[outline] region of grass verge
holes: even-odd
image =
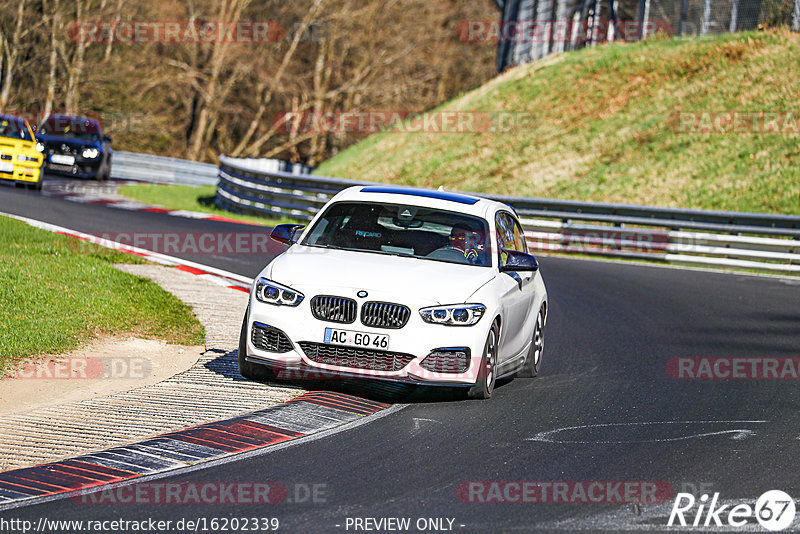
[[[150,280],[124,273],[111,266],[116,262],[142,263],[141,258],[90,246],[90,253],[81,253],[82,248],[79,240],[33,228],[22,222],[0,216],[0,302],[0,368],[29,356],[48,353],[57,354],[70,350],[96,335],[128,333],[145,338],[155,338],[187,345],[203,344],[205,335],[204,328],[193,314],[191,308]]]
[[[784,31],[746,32],[696,38],[653,39],[638,43],[614,43],[563,54],[512,69],[479,88],[442,105],[439,110],[518,114],[526,119],[518,128],[472,133],[418,133],[410,131],[374,134],[322,163],[315,172],[320,175],[488,193],[704,209],[800,214],[800,83],[800,34]],[[702,133],[705,118],[723,111],[779,113],[778,133]],[[696,114],[690,126],[680,122],[687,112]],[[763,119],[758,126],[762,131],[770,127]]]

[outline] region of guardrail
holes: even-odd
[[[800,216],[683,209],[477,194],[475,195],[503,202],[513,207],[520,216],[530,248],[536,251],[643,259],[673,263],[800,272]],[[220,155],[216,204],[228,210],[270,217],[283,217],[307,221],[335,194],[346,187],[373,183],[290,172],[257,170],[237,160]]]
[[[112,156],[111,177],[118,179],[134,180],[159,183],[197,186],[206,185],[217,185],[217,180],[218,169],[216,165],[167,157],[121,151],[115,150]]]

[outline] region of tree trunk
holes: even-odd
[[[124,0],[118,0],[116,8],[116,13],[113,27],[116,28],[121,20],[121,16]],[[107,62],[110,58],[112,50],[113,40],[113,35],[107,43],[104,54],[104,62]]]
[[[221,71],[226,59],[229,44],[223,40],[213,42],[210,64],[211,72],[201,97],[200,111],[198,115],[196,126],[192,133],[188,155],[189,160],[196,160],[203,151],[206,141],[210,137],[207,131],[209,124],[215,122],[220,107],[220,103],[217,98],[217,91]],[[242,11],[251,0],[231,0],[230,4],[223,2],[220,8],[220,21],[235,21],[239,19]]]
[[[84,56],[86,45],[83,38],[79,38],[76,47],[75,51],[70,62],[67,91],[65,102],[65,107],[68,114],[77,114],[80,100],[80,87],[84,64]],[[85,5],[83,0],[76,1],[76,20],[83,21],[84,6],[88,8],[88,0]]]
[[[281,81],[286,69],[294,54],[300,41],[301,37],[307,30],[311,22],[318,12],[323,4],[323,0],[315,0],[314,4],[308,11],[299,26],[287,51],[282,59],[281,63],[275,75],[266,87],[263,95],[259,100],[259,105],[256,113],[251,121],[245,134],[234,149],[231,155],[236,157],[241,155],[253,137],[259,126],[276,89]]]
[[[56,82],[57,50],[57,29],[59,25],[59,16],[60,0],[54,0],[53,9],[51,16],[50,48],[49,61],[49,74],[46,99],[42,117],[42,121],[46,120],[52,111],[54,105]]]
[[[5,109],[9,101],[11,88],[17,59],[19,54],[20,40],[24,15],[25,4],[25,0],[19,0],[15,28],[11,42],[5,41],[6,47],[6,59],[3,77],[2,90],[0,90],[0,108]]]

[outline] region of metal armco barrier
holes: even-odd
[[[158,183],[200,186],[205,185],[216,185],[218,169],[216,165],[160,156],[120,151],[115,150],[112,157],[111,176],[116,179],[134,180]]]
[[[800,216],[698,210],[476,194],[511,205],[520,216],[530,248],[535,251],[644,259],[673,263],[800,272]],[[270,217],[283,217],[307,221],[336,193],[347,187],[372,183],[289,172],[257,170],[235,159],[220,156],[217,204],[228,210]]]

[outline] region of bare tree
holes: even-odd
[[[118,0],[116,6],[113,28],[117,28],[121,20],[122,16],[122,12],[124,4],[124,0]],[[103,62],[107,62],[111,56],[114,39],[110,37],[106,45]]]
[[[25,12],[26,0],[18,0],[14,29],[10,42],[0,28],[0,40],[2,44],[4,64],[2,84],[2,89],[0,89],[0,108],[5,109],[9,101],[12,84],[19,55],[21,42],[25,32],[23,32],[23,21]]]
[[[179,4],[145,0],[134,3],[126,0],[17,0],[0,4],[0,105],[15,103],[25,109],[41,111],[44,116],[62,108],[74,113],[85,108],[120,117],[148,114],[148,126],[140,131],[115,134],[119,146],[136,142],[129,148],[213,161],[221,151],[238,156],[291,158],[314,165],[366,134],[357,132],[325,131],[287,125],[272,119],[286,112],[322,114],[332,112],[391,109],[421,111],[491,77],[494,48],[459,42],[455,28],[462,20],[495,18],[496,12],[490,0],[366,0],[194,0]],[[184,25],[207,21],[274,20],[290,32],[277,42],[186,41],[182,42],[104,42],[99,46],[81,23],[103,20],[112,26],[125,19],[183,21]]]
[[[309,27],[312,21],[317,17],[324,5],[324,0],[313,0],[313,3],[297,26],[291,42],[280,63],[274,76],[269,77],[266,83],[261,84],[258,92],[259,96],[258,107],[249,124],[247,130],[232,152],[232,156],[239,156],[246,150],[261,123],[266,112],[273,99],[274,94],[280,87],[287,69],[295,54],[301,39]],[[268,132],[268,137],[260,142],[262,144],[275,134],[276,128]]]
[[[196,121],[189,140],[189,147],[187,153],[189,159],[197,159],[207,143],[210,135],[209,125],[215,123],[222,103],[236,79],[237,73],[230,74],[227,83],[227,87],[220,87],[220,75],[227,59],[231,44],[225,39],[221,38],[213,41],[208,62],[208,72],[198,72],[197,77],[202,80],[200,84],[199,105],[196,114]],[[219,21],[237,21],[250,0],[222,0],[219,6]]]
[[[43,10],[48,18],[49,26],[49,40],[50,44],[49,51],[49,65],[47,91],[43,113],[43,119],[49,116],[53,109],[55,99],[57,59],[58,50],[58,40],[57,35],[61,26],[60,9],[60,0],[53,0],[52,9],[48,11],[47,4],[47,0],[43,0]]]
[[[60,50],[62,57],[67,65],[67,72],[68,76],[66,93],[65,98],[65,107],[67,113],[74,113],[78,112],[80,101],[80,90],[84,68],[84,59],[86,50],[88,44],[81,32],[78,32],[74,49],[70,55],[67,51],[67,46],[64,40],[60,41]],[[75,0],[75,6],[76,22],[80,25],[84,20],[84,14],[89,12],[91,0]]]

